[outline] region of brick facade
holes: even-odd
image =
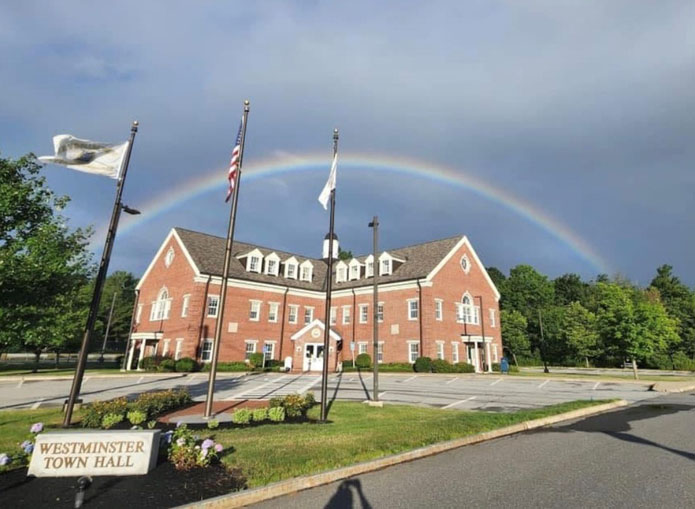
[[[475,363],[475,344],[479,345],[477,366],[481,369],[487,352],[481,340],[484,326],[491,362],[498,362],[502,355],[498,294],[468,240],[464,236],[393,251],[394,258],[402,260],[388,277],[379,277],[379,302],[383,304],[383,320],[377,328],[384,362],[410,362],[410,345],[417,345],[418,354],[436,358],[441,353],[450,362],[458,361]],[[216,251],[218,238],[174,228],[165,240],[139,284],[138,314],[132,337],[131,366],[136,366],[139,358],[153,354],[194,358],[200,361],[208,354],[203,341],[213,339],[217,317],[208,315],[208,298],[220,295],[221,280],[214,270],[206,270],[207,238],[211,239],[209,249]],[[244,361],[248,348],[260,352],[266,344],[273,344],[272,358],[281,361],[291,356],[293,372],[306,368],[307,353],[323,342],[323,322],[325,318],[325,291],[321,291],[326,263],[322,260],[310,259],[315,268],[313,286],[284,278],[282,268],[278,276],[245,274],[243,252],[253,246],[243,244],[235,254],[237,266],[229,279],[220,347],[220,362]],[[328,356],[329,370],[334,371],[341,361],[352,362],[350,343],[355,342],[354,356],[363,348],[373,357],[373,279],[365,276],[365,267],[359,280],[334,284],[331,307],[336,309],[335,323],[331,328],[340,338],[332,339]],[[457,308],[466,295],[471,303],[469,324],[457,319]],[[304,316],[308,308],[313,308],[313,315],[305,317],[315,324],[308,328]],[[165,291],[169,302],[167,314],[164,304],[158,303]],[[411,316],[410,301],[417,302],[417,316]],[[297,311],[295,323],[291,320],[290,309],[293,305]],[[186,316],[182,316],[185,295],[188,300]],[[441,302],[441,317],[437,319],[437,301]],[[467,271],[462,268],[461,260],[465,255]],[[272,308],[276,309],[275,320],[270,314]],[[479,305],[482,296],[482,310],[474,311]],[[366,316],[360,311],[367,305]],[[288,257],[278,252],[282,261]],[[254,304],[255,317],[250,316]],[[163,310],[158,316],[157,305]]]

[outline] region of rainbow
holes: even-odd
[[[496,187],[481,179],[439,164],[434,164],[414,159],[370,154],[339,154],[339,168],[367,169],[379,172],[424,179],[446,185],[451,185],[471,191],[510,210],[546,231],[559,240],[592,266],[599,273],[610,273],[609,264],[582,238],[567,226],[533,205],[517,197],[500,187]],[[214,190],[222,196],[226,187],[225,169],[219,168],[182,183],[173,189],[159,195],[144,205],[137,204],[142,213],[138,216],[129,216],[118,231],[121,236],[125,235],[149,221],[179,206],[189,200]],[[302,172],[323,172],[327,175],[330,165],[330,158],[325,154],[308,154],[296,155],[283,153],[257,162],[248,162],[243,169],[243,180],[247,182],[277,176]],[[339,179],[348,178],[349,172],[340,172]]]

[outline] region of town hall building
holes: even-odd
[[[327,234],[323,247],[323,258],[314,258],[235,241],[233,245],[219,357],[220,362],[243,361],[256,352],[263,352],[267,359],[280,361],[294,372],[321,371],[325,361],[333,372],[362,352],[373,356],[373,274],[378,272],[378,363],[414,363],[419,356],[471,363],[478,372],[488,370],[503,357],[499,317],[499,293],[466,236],[457,236],[382,252],[334,262],[330,316],[330,345],[327,354],[323,345],[329,238]],[[202,363],[211,361],[215,327],[219,314],[221,279],[225,249],[225,238],[174,227],[167,236],[139,282],[135,317],[128,353],[128,368],[135,369],[145,356],[191,357]],[[333,253],[338,254],[338,239],[333,237]]]

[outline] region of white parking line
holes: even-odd
[[[476,399],[476,396],[470,396],[470,397],[463,400],[458,401],[442,407],[442,409],[447,409],[455,406],[462,403]]]
[[[303,394],[310,389],[320,381],[321,379],[322,378],[318,377],[316,379],[312,381],[301,389],[299,390],[299,394]]]
[[[550,380],[549,379],[543,382],[539,385],[538,386],[537,388],[541,388],[547,384]]]
[[[266,387],[267,386],[272,384],[274,382],[268,382],[256,387],[251,387],[231,397],[233,398],[230,399],[234,399],[236,400],[241,399],[243,398],[241,397],[250,392],[260,391]]]
[[[144,378],[144,376],[143,376],[139,378],[136,383],[139,384],[141,383]]]
[[[492,383],[491,382],[490,386],[494,386],[495,385],[503,380],[503,378],[500,378],[498,379]]]
[[[597,382],[594,386],[592,390],[596,390],[599,386],[601,382]]]
[[[453,379],[445,383],[446,385],[450,384],[454,382],[459,379],[456,377],[453,378]]]
[[[403,383],[406,383],[410,381],[415,380],[418,376],[416,375],[414,376],[413,376],[403,381]]]
[[[40,405],[44,400],[46,398],[39,398],[31,407],[31,409],[38,409]]]
[[[385,391],[383,392],[381,392],[378,396],[380,400],[387,392]]]
[[[16,388],[21,388],[22,384],[23,386],[24,380],[23,378],[22,378],[17,385]]]

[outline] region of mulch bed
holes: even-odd
[[[249,409],[266,408],[270,405],[267,400],[229,400],[227,401],[213,401],[212,410],[213,414],[224,413],[230,413],[238,409],[245,408]],[[159,417],[158,420],[164,423],[175,423],[177,417],[190,415],[203,414],[205,410],[205,403],[201,402]]]
[[[162,461],[148,475],[134,476],[114,476],[94,477],[91,486],[85,491],[84,508],[167,508],[225,494],[245,488],[246,481],[238,470],[228,470],[220,464],[205,468],[195,468],[186,472],[176,471],[170,462]],[[33,507],[74,508],[78,477],[52,478],[26,477],[27,469],[21,468],[0,475],[0,507]]]

